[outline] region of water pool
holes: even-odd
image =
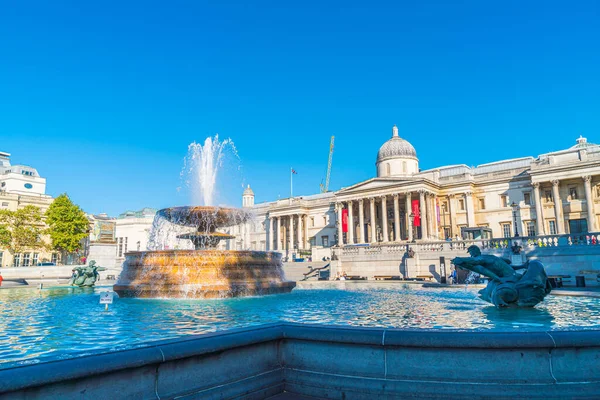
[[[116,299],[107,312],[99,302],[99,293],[111,288],[79,289],[61,287],[41,290],[29,289],[0,289],[0,369],[20,364],[59,359],[112,350],[138,347],[147,342],[281,321],[306,323],[395,328],[484,330],[503,331],[539,331],[573,329],[600,329],[600,298],[549,296],[534,309],[511,309],[499,310],[476,298],[476,288],[424,288],[407,285],[371,284],[349,285],[341,291],[338,284],[323,285],[317,289],[296,289],[290,294],[245,298],[200,300]]]

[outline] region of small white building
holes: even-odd
[[[46,188],[46,179],[41,177],[36,169],[32,167],[24,165],[11,165],[10,160],[10,153],[0,152],[0,191],[3,192],[27,195],[44,195]]]
[[[152,208],[143,208],[142,210],[136,211],[127,211],[119,215],[116,220],[116,239],[117,243],[116,256],[116,261],[119,266],[125,259],[124,254],[129,251],[140,251],[147,250],[148,242],[154,218],[157,210]]]

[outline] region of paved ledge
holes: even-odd
[[[184,397],[210,399],[263,399],[277,395],[290,397],[294,394],[323,398],[369,399],[377,397],[398,398],[417,396],[436,398],[492,398],[498,396],[536,398],[600,398],[600,331],[500,332],[481,331],[388,329],[279,323],[151,343],[145,347],[0,370],[0,399],[157,398]]]

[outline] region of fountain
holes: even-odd
[[[218,298],[286,293],[295,287],[295,282],[286,281],[283,274],[281,255],[273,252],[242,250],[226,250],[216,249],[222,239],[233,239],[234,236],[217,231],[218,228],[231,227],[248,222],[252,215],[245,210],[212,206],[217,173],[227,149],[231,148],[236,156],[235,149],[230,139],[221,142],[217,138],[207,138],[203,146],[194,143],[190,146],[186,163],[195,195],[201,194],[203,206],[191,206],[164,208],[156,214],[150,241],[150,251],[127,252],[122,272],[113,290],[122,297],[163,298]],[[194,249],[170,249],[174,242],[191,241]]]

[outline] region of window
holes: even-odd
[[[51,262],[55,264],[56,266],[58,263],[58,253],[52,253],[51,258]]]
[[[121,237],[119,238],[117,238],[118,247],[117,248],[117,257],[122,257],[123,255],[123,238]]]
[[[600,198],[600,184],[598,185],[596,185],[596,197],[599,198]]]
[[[527,221],[526,224],[527,236],[536,236],[535,227],[535,222],[533,221]]]
[[[21,254],[17,253],[14,254],[13,263],[13,267],[20,267],[21,265]]]
[[[328,236],[322,236],[321,238],[322,242],[322,246],[325,247],[329,247],[329,240]]]
[[[501,195],[500,197],[500,201],[501,207],[508,207],[508,196],[505,195]]]
[[[23,256],[23,264],[21,264],[25,267],[29,267],[30,266],[31,258],[31,254],[29,253],[24,253]]]
[[[524,194],[524,201],[525,205],[531,205],[531,193],[527,192],[525,193]]]
[[[569,195],[571,200],[574,200],[578,199],[576,187],[570,187],[569,190]]]
[[[37,266],[39,262],[39,253],[34,253],[33,256],[33,264],[31,265],[36,266]]]
[[[4,252],[0,251],[0,267],[2,267],[3,263],[3,253]]]
[[[315,221],[314,217],[310,217],[310,221],[311,227],[314,227],[315,225]]]
[[[9,203],[7,202],[2,202],[2,207],[8,207],[9,205]]]
[[[315,246],[316,246],[316,239],[315,237],[311,237],[309,240],[309,241],[311,248]]]
[[[465,204],[464,199],[459,199],[459,203],[458,201],[459,206],[459,210],[464,211],[465,209]]]
[[[327,216],[323,216],[323,226],[327,226]]]
[[[126,253],[127,251],[128,243],[128,239],[126,236],[124,239],[124,249],[123,253]]]
[[[512,237],[511,230],[511,224],[509,223],[503,223],[502,225],[501,223],[503,237],[506,238],[508,238]]]
[[[479,203],[479,208],[480,210],[484,210],[485,208],[485,200],[484,198],[480,198],[478,199]]]
[[[137,251],[140,251],[141,246],[141,242],[139,241],[136,242],[137,247]]]
[[[556,226],[556,225],[555,221],[551,220],[552,221],[548,221],[549,227],[549,234],[554,235],[557,233]]]
[[[552,202],[552,192],[549,190],[545,190],[544,193],[545,201],[548,202]]]

